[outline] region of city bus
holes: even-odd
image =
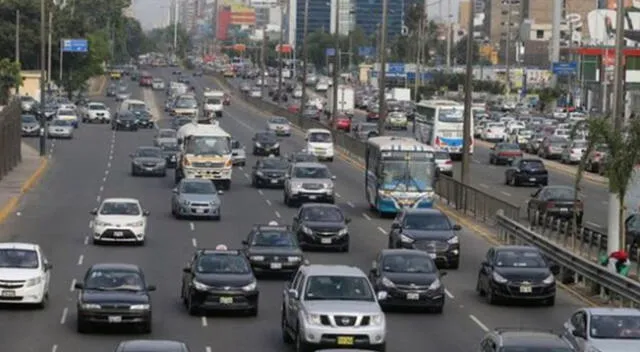
[[[408,137],[390,136],[371,137],[366,141],[365,170],[365,191],[367,201],[371,208],[377,210],[381,215],[394,214],[404,208],[432,208],[434,199],[434,183],[436,179],[435,166],[435,149]]]
[[[438,150],[450,152],[452,159],[460,159],[462,155],[463,137],[464,106],[458,102],[446,100],[424,100],[417,103],[413,125],[413,135],[419,142],[432,146]],[[473,154],[473,135],[471,135],[470,153]],[[473,117],[471,120],[470,132],[473,133]]]

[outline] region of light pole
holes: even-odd
[[[302,93],[300,107],[299,111],[300,119],[302,119],[304,114],[304,109],[306,105],[307,96],[306,89],[307,72],[308,56],[307,35],[308,29],[308,14],[309,0],[305,0],[304,10],[303,29],[303,54],[303,65],[302,88]]]
[[[278,101],[282,100],[281,99],[282,91],[282,84],[283,76],[282,78],[283,65],[283,61],[282,54],[284,38],[284,25],[285,21],[283,19],[281,22],[279,41],[277,57],[278,63],[278,88],[277,92],[278,96]],[[280,8],[281,12],[281,18],[285,18],[285,8],[281,6]],[[286,13],[288,13],[289,2],[287,2],[287,9]]]
[[[39,143],[40,153],[41,157],[46,155],[46,123],[47,125],[46,117],[44,113],[45,97],[45,71],[46,49],[45,22],[46,13],[45,0],[40,0],[40,47],[41,51],[40,56],[40,102],[40,138]]]
[[[331,118],[333,119],[337,116],[338,108],[338,101],[337,103],[338,95],[339,73],[340,59],[339,61],[340,43],[340,0],[335,0],[335,50],[333,72],[332,102],[332,113]]]
[[[16,10],[16,18],[15,39],[15,62],[19,64],[20,64],[20,10]],[[19,92],[20,85],[16,85],[16,95],[20,93]]]
[[[462,183],[468,185],[470,182],[470,161],[471,157],[470,152],[471,142],[472,144],[471,135],[472,102],[473,60],[473,16],[474,0],[471,0],[471,3],[469,7],[468,24],[467,28],[466,69],[465,95],[464,100],[463,143],[462,160],[461,171],[461,179]]]
[[[179,11],[178,0],[174,0],[174,11],[173,32],[173,45],[174,55],[177,59],[177,52],[178,52],[177,48],[177,44],[178,38],[177,40],[178,34],[178,21]]]
[[[379,88],[379,112],[378,130],[379,136],[383,134],[386,117],[386,96],[385,92],[386,80],[386,48],[387,26],[388,0],[383,0],[382,7],[382,22],[380,36],[380,67],[378,76]]]

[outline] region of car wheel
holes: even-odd
[[[460,263],[459,259],[456,260],[451,262],[448,266],[449,269],[453,269],[454,270],[459,269]]]
[[[194,316],[199,314],[199,308],[194,303],[192,299],[192,296],[189,292],[187,299],[187,310],[189,314],[190,315]]]
[[[329,163],[330,162],[333,162],[334,158],[332,157],[331,157],[327,159]]]
[[[101,243],[102,242],[98,239],[94,238],[92,240],[93,245],[100,245]]]
[[[140,329],[141,333],[146,334],[150,334],[152,331],[152,324],[151,320],[148,321],[141,324]]]
[[[437,314],[441,314],[443,313],[444,305],[437,307],[431,309],[432,313]]]
[[[490,305],[494,305],[498,303],[498,301],[494,294],[492,289],[490,288],[485,291],[485,297],[487,301]]]
[[[545,306],[551,307],[555,305],[555,296],[552,296],[552,297],[548,299],[543,302]]]
[[[475,290],[478,295],[482,297],[483,296],[485,295],[485,292],[483,288],[482,287],[481,283],[480,276],[478,276],[477,282]]]
[[[45,292],[41,301],[41,302],[38,303],[37,306],[38,309],[44,309],[47,307],[49,299],[49,295],[48,292]]]
[[[344,247],[341,247],[340,251],[346,253],[350,252],[349,251],[349,243],[346,244],[342,246]]]
[[[284,310],[285,309],[283,306],[282,310],[281,319],[281,327],[282,339],[285,344],[289,344],[293,343],[293,339],[288,332],[288,327],[286,322]]]
[[[91,332],[90,331],[90,328],[88,323],[85,322],[85,321],[78,317],[77,320],[77,332],[82,334]]]
[[[286,206],[291,206],[289,198],[287,193],[285,192],[283,192],[283,201]]]
[[[218,221],[222,220],[221,219],[221,215],[216,215],[218,216],[214,216],[213,219],[213,220]]]
[[[254,317],[258,316],[258,311],[259,313],[258,306],[255,307],[250,309],[249,308],[248,312],[247,312],[249,316]]]
[[[298,352],[305,352],[309,351],[308,345],[307,344],[300,335],[299,327],[296,332],[295,345],[295,351]]]
[[[492,164],[490,165],[494,164],[494,160],[493,157],[490,157],[489,160],[489,164]]]

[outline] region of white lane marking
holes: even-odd
[[[366,220],[371,221],[371,218],[368,214],[364,213],[362,215]]]
[[[197,248],[197,242],[196,238],[192,238],[192,246],[196,248]]]
[[[454,299],[455,297],[449,290],[445,289],[445,291],[444,291],[446,295],[447,295],[449,299]]]
[[[337,198],[341,198],[342,197],[339,193],[335,193],[335,195]]]
[[[88,245],[89,243],[89,236],[85,236],[84,243],[84,245]]]
[[[77,264],[79,266],[83,264],[84,259],[84,255],[80,255],[78,259]]]
[[[51,352],[57,352],[58,348],[58,345],[54,344],[52,347]]]
[[[205,348],[205,352],[212,352],[212,350],[210,346],[206,346]]]
[[[208,326],[207,317],[203,316],[202,318],[201,316],[201,323],[203,327],[207,327]]]
[[[476,317],[475,316],[470,314],[469,317],[474,323],[480,327],[483,331],[488,332],[489,330],[489,328]]]
[[[489,188],[489,186],[485,184],[484,185],[483,183],[479,185],[484,188]]]
[[[511,195],[510,193],[503,191],[500,192],[500,193],[508,197],[512,196]]]
[[[192,231],[196,230],[195,229],[195,226],[193,222],[190,222],[189,224],[191,232]]]
[[[480,163],[480,161],[478,159],[474,158],[472,158],[472,161],[475,163]]]
[[[113,155],[111,153],[109,156],[109,160],[112,160],[113,159]]]
[[[90,220],[88,224],[88,227],[91,228],[92,228],[93,224],[93,220]]]
[[[377,227],[378,230],[385,235],[387,235],[387,231],[381,227]]]
[[[103,183],[106,182],[107,178],[108,177],[103,177],[102,183],[103,181]]]
[[[277,218],[281,218],[281,216],[279,212],[277,211],[275,211],[275,215]]]
[[[244,170],[242,166],[238,167],[240,169],[238,170],[242,170],[240,171]]]
[[[111,162],[108,162],[107,164],[107,168],[111,168]]]
[[[75,286],[77,282],[78,281],[74,278],[71,282],[70,288],[70,292],[73,292],[75,290]]]
[[[65,307],[62,312],[62,315],[60,320],[60,324],[64,325],[66,321],[68,313],[68,309],[69,308]]]
[[[346,204],[352,208],[355,208],[355,206],[352,202],[348,201],[350,202],[346,202],[348,203]]]
[[[101,198],[99,195],[96,197],[96,201],[99,202],[100,202]]]
[[[99,192],[103,192],[104,188],[104,186],[100,186]]]
[[[109,174],[109,170],[105,170],[105,175],[108,175]]]
[[[264,196],[264,194],[262,190],[258,190],[258,193],[262,196]]]
[[[272,204],[270,200],[268,199],[267,198],[266,203],[270,206],[272,206]]]
[[[489,169],[496,169],[496,167],[494,166],[489,166]]]
[[[244,173],[245,178],[250,179],[250,176],[246,173]]]
[[[591,227],[602,228],[602,226],[598,224],[588,221],[584,222],[588,225],[593,226]]]

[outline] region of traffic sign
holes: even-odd
[[[390,75],[404,75],[405,73],[405,64],[403,63],[388,63],[387,72]]]
[[[374,47],[359,47],[358,50],[358,55],[362,57],[372,57],[375,55],[375,51]]]
[[[571,62],[553,62],[552,65],[552,73],[558,75],[568,75],[576,73],[578,67],[577,62],[573,61]]]
[[[63,42],[62,49],[63,52],[77,52],[84,53],[88,52],[88,41],[85,39],[63,39],[62,42]]]
[[[336,51],[335,48],[326,48],[326,51],[325,52],[326,56],[334,56],[336,55]]]

